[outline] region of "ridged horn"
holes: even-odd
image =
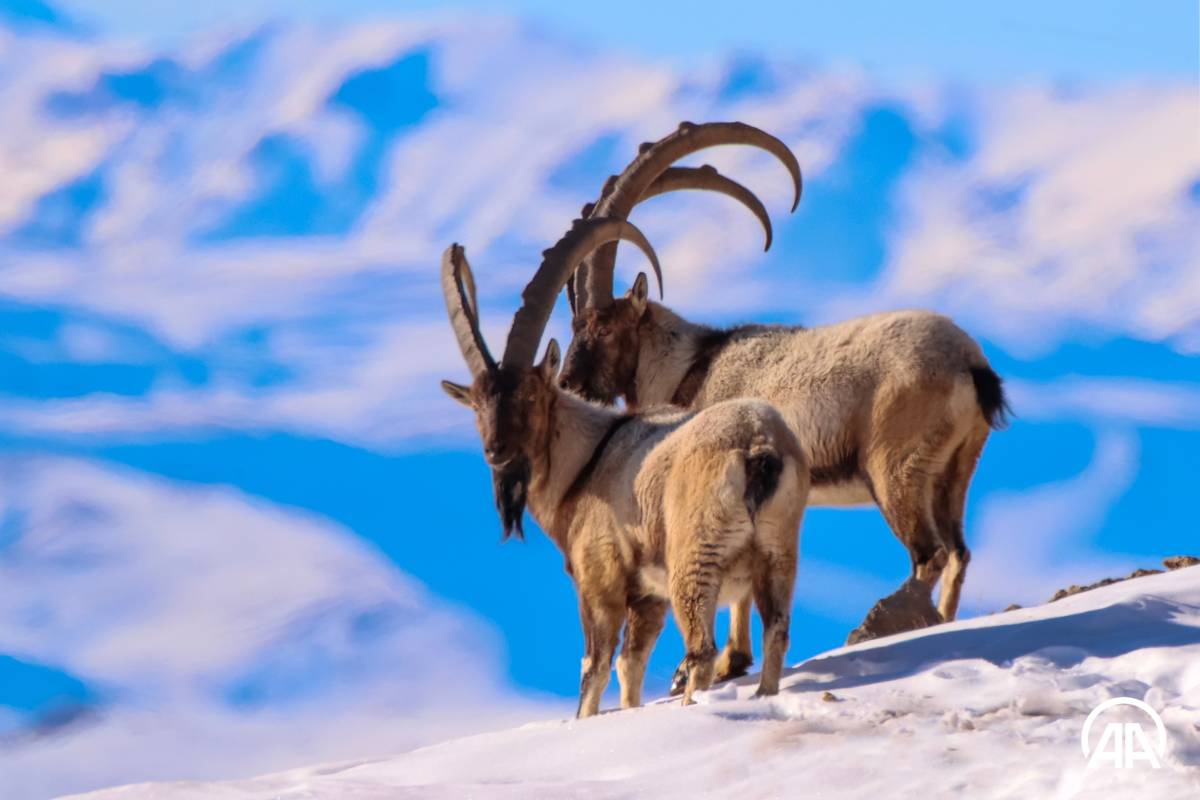
[[[442,257],[441,280],[444,297],[451,324],[463,356],[473,377],[495,368],[496,364],[487,347],[479,327],[477,299],[473,276],[463,248],[456,243],[446,249]]]
[[[623,240],[631,242],[641,249],[657,273],[660,269],[656,253],[640,230],[622,219],[597,218],[575,220],[570,230],[552,247],[543,253],[543,259],[535,275],[522,292],[522,304],[514,316],[501,364],[507,367],[524,367],[533,363],[540,340],[550,316],[557,296],[580,263],[597,248],[611,242]]]
[[[636,158],[606,190],[592,212],[596,216],[625,219],[656,180],[677,160],[700,150],[716,146],[737,144],[755,146],[772,154],[787,168],[793,180],[794,190],[793,211],[798,204],[803,186],[801,170],[795,157],[781,140],[753,126],[738,122],[707,123],[698,125],[685,121],[671,134],[655,143],[642,145]],[[617,249],[615,243],[604,246],[582,265],[574,283],[577,307],[604,306],[613,301],[613,273]]]
[[[705,165],[697,168],[689,167],[671,167],[666,170],[652,183],[639,200],[639,203],[654,196],[681,190],[702,190],[718,192],[736,200],[746,207],[759,221],[764,231],[765,241],[764,251],[769,250],[773,240],[773,232],[771,220],[765,207],[756,195],[746,187],[721,174],[712,165]]]

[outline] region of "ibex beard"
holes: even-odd
[[[524,539],[523,524],[523,517],[527,502],[529,481],[532,468],[530,459],[523,455],[515,457],[502,467],[492,469],[492,479],[496,506],[502,522],[502,538],[506,540],[515,533],[518,539]]]

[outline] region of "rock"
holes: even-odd
[[[943,621],[932,601],[932,588],[910,577],[897,591],[877,602],[860,625],[850,633],[846,643],[850,645],[880,637],[936,625]]]
[[[1056,592],[1049,602],[1053,602],[1083,592],[1131,579],[1157,574],[1162,574],[1164,570],[1141,568],[1122,578],[1107,578],[1088,585],[1074,585]],[[1192,556],[1175,556],[1164,559],[1163,563],[1167,570],[1174,570],[1200,564],[1200,558]]]

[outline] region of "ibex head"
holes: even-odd
[[[560,384],[563,388],[595,401],[612,404],[621,395],[629,396],[633,393],[640,345],[640,330],[647,307],[648,280],[646,274],[640,272],[633,285],[624,297],[614,300],[607,306],[580,308],[572,322],[573,337],[567,353]]]
[[[442,388],[455,400],[473,409],[487,460],[492,470],[496,504],[501,516],[504,539],[514,532],[522,536],[522,520],[533,462],[549,446],[559,360],[559,345],[551,339],[542,363],[533,365],[538,344],[558,294],[580,261],[597,247],[623,238],[639,246],[657,269],[657,258],[646,238],[632,225],[617,219],[577,220],[557,244],[545,252],[538,271],[522,293],[523,304],[514,317],[502,359],[498,364],[491,355],[480,330],[474,278],[462,247],[456,244],[447,249],[442,260],[442,287],[450,319],[462,353],[473,377],[470,387],[442,380]]]
[[[568,288],[574,313],[573,338],[566,355],[562,386],[596,401],[613,402],[620,395],[633,399],[640,329],[645,323],[648,293],[646,276],[641,274],[623,298],[614,297],[613,288],[616,242],[600,247],[581,264]],[[794,211],[802,190],[801,171],[794,156],[783,142],[760,129],[741,123],[709,123],[698,125],[686,122],[660,141],[643,145],[634,161],[620,175],[609,178],[598,201],[585,207],[584,216],[625,220],[638,203],[660,194],[688,188],[724,193],[746,206],[759,220],[766,234],[766,249],[772,244],[772,230],[768,212],[756,196],[745,187],[719,174],[713,167],[673,167],[672,163],[694,152],[718,145],[744,144],[764,149],[782,161],[794,181]],[[661,294],[662,286],[661,272],[655,270]]]

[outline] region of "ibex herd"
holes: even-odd
[[[578,592],[585,642],[578,716],[597,714],[623,624],[623,646],[617,662],[622,708],[639,705],[645,665],[671,607],[687,648],[674,685],[690,704],[694,692],[745,673],[751,663],[750,600],[758,607],[764,630],[760,695],[777,692],[787,644],[801,518],[806,505],[876,504],[910,554],[912,570],[905,594],[927,597],[941,579],[939,606],[860,636],[954,619],[969,557],[962,532],[966,491],[989,431],[1003,423],[1007,409],[1000,382],[976,342],[947,318],[923,310],[885,313],[812,329],[759,325],[720,329],[695,324],[650,300],[644,272],[622,299],[612,293],[617,242],[627,240],[642,249],[662,287],[660,266],[651,245],[626,217],[646,197],[683,188],[727,193],[751,210],[764,226],[769,248],[772,230],[765,208],[750,191],[711,169],[671,166],[690,153],[717,145],[746,144],[766,149],[788,167],[799,202],[801,169],[783,141],[742,123],[682,124],[674,133],[643,148],[550,250],[525,290],[498,365],[480,333],[473,277],[461,247],[452,244],[442,259],[442,284],[450,319],[473,379],[470,387],[443,381],[447,394],[474,409],[505,534],[520,533],[525,506],[562,551]],[[558,344],[551,339],[541,364],[534,365],[535,352],[557,297],[565,287],[572,302],[574,335],[560,377]],[[714,615],[722,602],[733,605],[730,641],[717,657]],[[625,411],[610,407],[622,397]]]

